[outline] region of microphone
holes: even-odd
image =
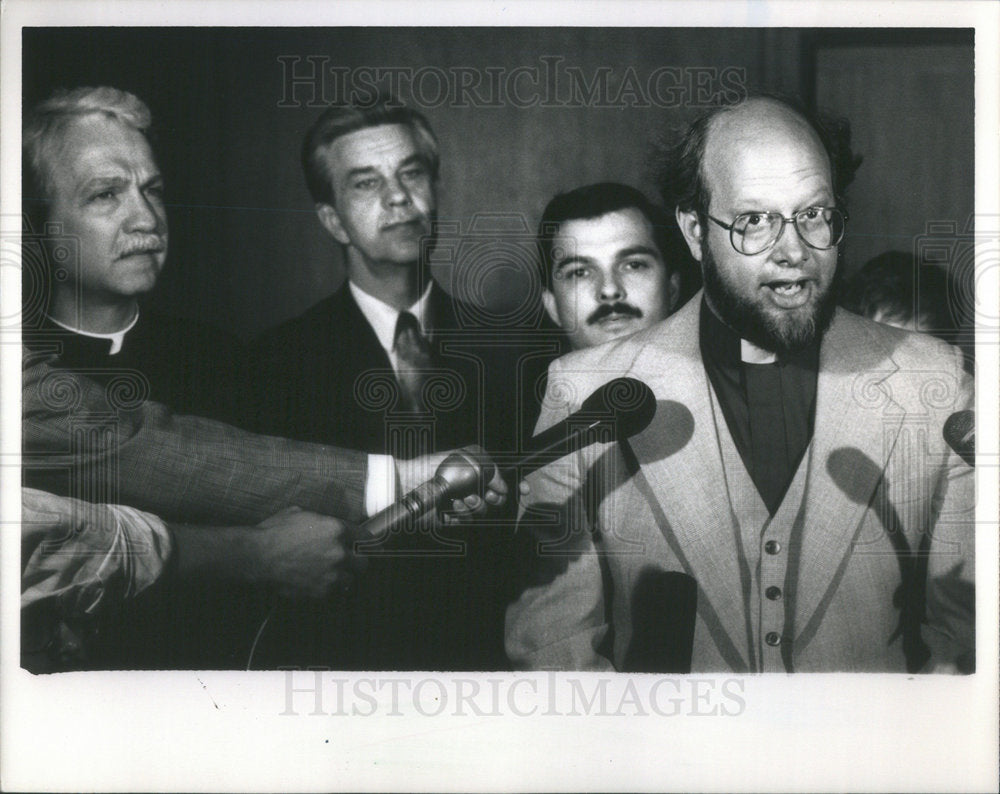
[[[971,467],[975,467],[975,415],[973,410],[967,409],[950,414],[943,427],[943,438],[951,449],[957,454]]]
[[[500,469],[501,476],[523,476],[558,458],[580,449],[598,438],[615,440],[637,434],[649,425],[656,411],[656,401],[651,389],[645,383],[633,378],[618,378],[603,385],[586,398],[577,412],[531,439],[529,447],[515,463]],[[418,520],[432,511],[446,507],[450,501],[482,492],[497,472],[497,467],[487,455],[460,450],[449,455],[438,467],[433,478],[415,488],[396,502],[362,523],[359,528],[361,537],[378,538],[386,534],[415,527]]]
[[[528,443],[528,447],[518,461],[501,469],[503,476],[518,474],[522,477],[554,460],[576,451],[597,440],[614,441],[636,435],[646,429],[652,421],[657,409],[656,399],[648,385],[634,378],[619,377],[601,386],[585,399],[578,410],[562,421],[533,437]]]
[[[448,455],[437,468],[434,477],[413,489],[399,500],[362,523],[359,528],[362,536],[378,538],[390,532],[415,527],[418,520],[433,510],[445,507],[450,500],[462,498],[481,491],[495,476],[497,467],[486,454],[478,455],[465,450],[459,450]]]

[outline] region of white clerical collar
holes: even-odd
[[[743,363],[760,364],[769,364],[774,363],[777,359],[776,354],[759,347],[745,339],[741,339],[741,360]]]
[[[52,317],[48,317],[52,322],[64,329],[79,335],[92,338],[109,340],[112,344],[108,355],[114,355],[120,352],[122,348],[125,335],[134,327],[138,320],[139,316],[139,311],[137,307],[133,318],[129,324],[124,328],[118,331],[110,333],[100,333],[92,332],[70,326]]]
[[[400,311],[386,303],[365,292],[349,280],[349,288],[357,304],[374,331],[381,346],[387,351],[393,351],[396,328]],[[421,331],[425,336],[429,335],[429,301],[433,282],[429,282],[421,297],[407,310],[416,317]]]

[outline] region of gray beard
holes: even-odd
[[[743,338],[762,349],[784,356],[803,350],[819,339],[829,326],[835,311],[834,291],[830,286],[818,296],[811,313],[806,316],[790,314],[776,316],[765,311],[763,307],[736,293],[720,276],[716,262],[707,244],[702,242],[702,267],[705,293],[720,319]]]

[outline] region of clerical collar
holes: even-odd
[[[379,299],[367,293],[349,281],[349,287],[355,301],[375,333],[381,346],[387,351],[393,351],[396,328],[400,311]],[[430,319],[429,303],[434,281],[430,281],[421,296],[407,311],[416,317],[422,334],[430,336]]]
[[[118,331],[110,333],[100,333],[92,332],[71,326],[47,315],[48,319],[59,327],[78,335],[90,338],[108,340],[111,344],[108,355],[114,355],[120,352],[122,348],[125,336],[136,324],[139,318],[139,310],[137,306],[132,320],[126,327]]]
[[[818,357],[818,341],[814,341],[811,345],[800,351],[781,357],[772,352],[758,347],[742,337],[719,318],[709,306],[703,296],[700,314],[700,346],[704,356],[723,366],[735,366],[741,364],[772,364],[780,360],[784,363],[796,363],[805,368],[815,370]]]

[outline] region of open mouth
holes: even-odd
[[[803,279],[801,280],[775,280],[764,285],[769,291],[775,303],[784,308],[795,308],[804,304],[809,298],[811,293],[809,280]]]

